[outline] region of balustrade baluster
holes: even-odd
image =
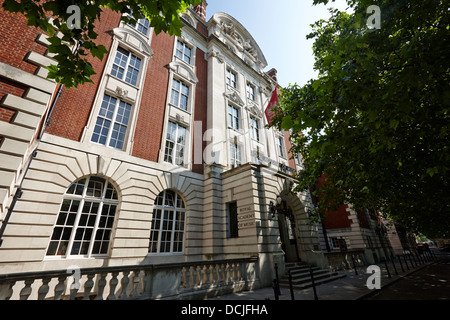
[[[207,285],[208,283],[208,270],[207,265],[204,265],[202,269],[203,271],[203,285]]]
[[[34,279],[29,279],[25,280],[25,285],[22,289],[19,294],[20,296],[20,300],[27,300],[28,298],[31,294],[32,290],[31,285],[34,283]]]
[[[13,280],[11,281],[7,281],[0,285],[0,300],[9,300],[13,294],[13,288],[16,283],[17,282]],[[2,289],[5,288],[4,290]]]
[[[128,277],[128,276],[130,272],[128,271],[124,271],[123,273],[123,277],[121,281],[121,292],[119,298],[121,299],[125,299],[128,297],[127,290],[128,285],[130,280]]]
[[[187,269],[184,265],[182,268],[182,276],[181,274],[182,279],[181,284],[181,288],[186,288],[187,286]]]
[[[100,274],[98,281],[98,291],[97,296],[95,300],[103,300],[103,294],[105,287],[107,283],[106,279],[107,273],[103,273],[105,272],[101,273]]]
[[[221,265],[220,263],[220,282],[226,282],[226,266],[223,262]]]
[[[242,281],[242,274],[241,272],[242,268],[241,263],[237,263],[237,279],[238,281]]]
[[[95,274],[88,274],[87,277],[87,281],[85,282],[84,289],[84,296],[83,300],[90,300],[90,293],[93,287],[94,287],[94,283],[93,279],[95,276]]]
[[[109,294],[107,298],[109,300],[116,300],[115,291],[116,288],[118,284],[118,279],[117,279],[119,272],[112,272],[112,278],[110,279],[109,286],[110,290]]]
[[[201,271],[201,267],[197,265],[196,268],[196,285],[197,287],[201,286],[202,282]]]
[[[42,284],[38,290],[38,300],[44,300],[46,295],[48,294],[49,290],[49,286],[48,284],[51,280],[51,278],[43,278],[42,280]]]
[[[138,297],[141,293],[141,285],[140,270],[137,270],[133,271],[132,285],[131,294],[130,296],[133,297]]]
[[[209,282],[210,284],[214,284],[214,266],[211,264],[209,267]]]
[[[226,283],[230,282],[230,264],[228,263],[226,263]]]
[[[144,269],[143,272],[143,290],[142,294],[148,295],[146,296],[149,298],[153,297],[152,296],[153,290],[153,278],[152,280],[153,273],[151,269]]]
[[[58,283],[55,287],[54,292],[54,300],[60,300],[62,295],[66,289],[65,282],[67,278],[67,276],[65,273],[64,275],[60,275],[58,278]]]
[[[74,276],[73,277],[73,281],[70,287],[70,293],[69,300],[75,300],[76,297],[79,290],[81,286],[80,280],[78,277]]]

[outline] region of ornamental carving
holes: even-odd
[[[117,86],[115,91],[118,97],[119,96],[121,98],[126,98],[128,94],[128,91],[118,86]]]

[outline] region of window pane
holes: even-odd
[[[113,66],[111,72],[112,75],[117,77],[121,79],[123,79],[124,72],[127,64],[129,53],[128,51],[120,47],[118,47],[116,54],[116,55]]]
[[[78,181],[70,186],[65,194],[70,197],[79,196],[80,200],[67,198],[63,199],[47,251],[46,255],[64,255],[68,254],[68,248],[71,246],[70,255],[88,255],[98,253],[106,254],[110,239],[109,239],[114,223],[114,219],[117,206],[117,192],[111,184],[108,184],[107,195],[105,199],[109,198],[107,203],[103,203],[103,189],[107,182],[105,179],[98,177],[89,177]],[[103,231],[99,250],[95,252],[89,252],[93,240],[94,234],[99,230]],[[82,193],[83,187],[87,182],[87,186],[85,194]],[[81,192],[76,192],[77,188],[81,187]],[[97,224],[99,217],[101,218]]]
[[[125,81],[133,85],[136,85],[141,64],[141,59],[133,55],[131,55],[129,64],[127,72],[127,77],[126,75]]]
[[[165,196],[165,202],[164,204],[165,206],[174,207],[175,192],[168,190],[167,189]]]
[[[158,206],[154,210],[151,229],[149,247],[149,253],[169,253],[182,252],[184,244],[185,212],[182,210],[185,206],[181,197],[175,192],[170,190],[167,190],[158,195],[155,201],[155,206]],[[161,207],[162,199],[164,199],[164,207]],[[179,209],[176,211],[174,207],[175,203]]]

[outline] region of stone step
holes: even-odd
[[[312,286],[311,275],[312,270],[315,285],[318,285],[332,281],[345,277],[345,275],[341,275],[335,272],[329,272],[328,270],[324,270],[317,267],[311,267],[304,263],[286,263],[286,273],[280,280],[280,287],[289,288],[289,281],[288,272],[290,271],[292,278],[292,282],[293,288],[297,290],[307,288]]]
[[[342,278],[346,276],[344,275],[337,274],[319,279],[314,278],[314,282],[316,286],[330,282],[331,282]],[[293,283],[293,289],[296,290],[300,290],[312,287],[312,282],[310,278],[309,281],[304,282],[300,283]],[[290,288],[289,283],[289,281],[280,281],[280,287],[289,289]]]

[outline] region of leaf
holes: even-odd
[[[108,53],[107,49],[102,45],[98,45],[100,46],[94,46],[91,48],[91,52],[92,56],[93,56],[101,60],[102,60],[104,55]]]

